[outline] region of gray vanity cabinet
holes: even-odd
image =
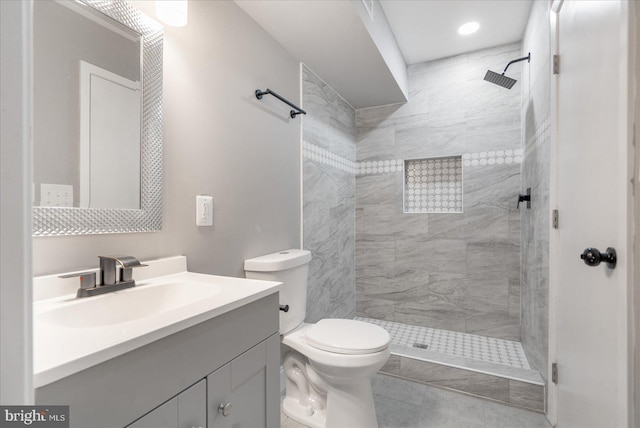
[[[279,372],[279,336],[276,334],[255,346],[215,371],[202,380],[150,412],[126,428],[206,428],[264,428],[279,427],[279,378],[274,374]]]
[[[196,427],[271,428],[280,426],[279,399],[279,310],[278,293],[274,293],[260,299],[99,364],[36,389],[36,405],[70,405],[70,428],[174,428]],[[219,405],[231,403],[231,413],[226,417],[218,411]]]
[[[129,426],[128,428],[205,428],[206,424],[206,381],[204,379],[194,385],[149,413]]]
[[[254,347],[211,374],[207,377],[208,421],[208,428],[267,428],[280,426],[279,414],[273,411],[279,409],[279,380],[272,375],[279,372],[279,353],[273,351],[279,347],[279,336],[275,335],[260,344]]]

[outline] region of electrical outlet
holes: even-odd
[[[57,207],[73,207],[73,185],[53,184],[48,184],[42,183],[40,191],[40,206]]]
[[[213,199],[211,196],[201,195],[196,195],[196,226],[213,226]]]

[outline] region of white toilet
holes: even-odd
[[[282,282],[280,293],[280,331],[284,354],[283,364],[286,376],[286,394],[283,404],[285,414],[303,424],[313,428],[378,427],[371,388],[371,377],[384,365],[390,354],[389,347],[390,337],[386,330],[378,326],[364,322],[344,319],[324,319],[314,324],[305,324],[308,266],[312,255],[306,250],[292,249],[244,261],[244,267],[247,278]]]

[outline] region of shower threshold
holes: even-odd
[[[537,371],[530,368],[520,342],[506,340],[470,334],[417,326],[382,320],[359,317],[354,319],[368,322],[382,327],[389,332],[391,339],[390,351],[393,355],[483,374],[534,385],[544,386],[545,382]]]

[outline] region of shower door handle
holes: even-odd
[[[602,262],[607,263],[607,267],[611,269],[615,268],[617,260],[617,257],[615,249],[609,246],[603,254],[595,248],[589,247],[584,250],[580,257],[588,266],[598,266]]]

